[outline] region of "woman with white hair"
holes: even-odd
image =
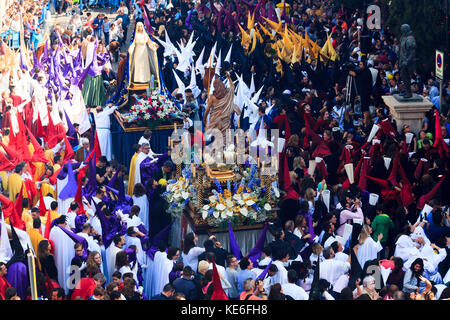
[[[363,280],[363,288],[360,287],[360,281],[356,281],[356,288],[353,292],[354,298],[355,299],[359,297],[364,294],[369,296],[371,300],[377,300],[380,298],[377,292],[376,291],[376,281],[374,277],[372,276],[366,276]]]

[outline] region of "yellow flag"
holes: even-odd
[[[272,41],[273,39],[273,35],[261,24],[259,24],[259,26],[264,33],[264,34],[269,36]]]
[[[254,28],[254,14],[250,15],[250,11],[249,10],[248,15],[247,30],[250,30]]]
[[[249,46],[250,46],[250,42],[251,40],[249,34],[248,35],[238,23],[238,26],[241,32],[242,36],[241,44],[244,48],[244,49],[248,50]]]
[[[265,19],[269,24],[271,28],[277,32],[280,32],[282,28],[282,24],[281,21],[277,23],[274,22],[264,17],[262,18]]]
[[[264,41],[261,35],[257,29],[254,29],[255,31],[256,36],[261,44],[262,43],[264,42]]]
[[[251,30],[252,38],[252,46],[250,52],[249,50],[249,54],[250,54],[255,50],[257,41],[256,34],[255,30],[253,29]]]
[[[327,35],[327,39],[325,44],[321,50],[321,52],[320,50],[321,56],[325,62],[329,60],[330,58],[333,62],[334,61],[339,58],[331,42],[331,34],[329,35]]]

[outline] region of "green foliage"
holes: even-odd
[[[434,0],[389,0],[391,4],[388,7],[389,17],[386,22],[391,32],[400,40],[401,33],[400,28],[402,24],[409,24],[417,42],[416,57],[416,68],[419,73],[434,71],[435,49],[445,49],[445,38],[446,34],[445,29],[445,15],[440,3],[444,1]]]

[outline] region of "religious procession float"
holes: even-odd
[[[239,164],[228,160],[236,160],[236,146],[230,143],[224,152],[227,164],[223,163],[218,163],[210,156],[205,154],[203,163],[198,165],[192,164],[181,170],[181,164],[177,166],[177,178],[167,181],[167,191],[163,194],[168,203],[167,211],[174,219],[178,219],[185,215],[189,217],[198,233],[212,228],[220,231],[227,230],[229,222],[233,229],[237,230],[248,227],[253,228],[260,228],[263,223],[276,217],[280,195],[280,190],[278,186],[277,163],[273,160],[270,167],[265,167],[263,162]]]

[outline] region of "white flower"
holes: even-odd
[[[267,202],[264,206],[264,209],[267,211],[271,211],[272,209],[271,205],[268,203]]]
[[[241,195],[239,194],[235,194],[234,196],[233,194],[233,199],[237,201],[241,200]]]
[[[202,209],[205,210],[209,210],[210,208],[210,206],[208,205],[204,205]]]
[[[273,187],[273,190],[276,197],[279,198],[280,197],[280,193],[278,189],[279,188]]]
[[[227,213],[226,212],[222,212],[221,214],[221,218],[224,219],[228,218],[227,217]]]
[[[245,203],[243,200],[239,200],[238,203],[241,207],[242,206],[246,204]]]
[[[214,211],[213,214],[213,216],[217,219],[219,216],[219,212],[218,211]]]
[[[226,202],[227,207],[233,207],[233,201],[229,199],[227,199]]]
[[[233,211],[229,210],[226,210],[225,213],[228,217],[232,217],[233,215]]]
[[[218,204],[216,207],[217,210],[222,211],[226,209],[226,207],[222,204]]]
[[[189,193],[185,191],[183,191],[181,195],[182,195],[183,199],[185,199],[185,200],[189,197]]]
[[[216,202],[217,201],[217,197],[213,195],[211,196],[207,199],[211,202]]]
[[[240,211],[241,214],[246,217],[248,214],[248,210],[245,208],[241,208]]]
[[[251,206],[255,204],[256,203],[252,200],[248,200],[244,203],[248,206]]]
[[[207,218],[208,214],[208,212],[206,211],[202,211],[202,218],[205,219]]]

